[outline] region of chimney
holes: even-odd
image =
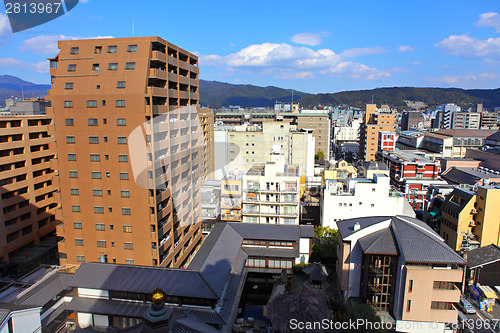
[[[360,224],[358,223],[360,222],[356,222],[354,225],[353,230],[356,231],[360,230],[361,228]]]

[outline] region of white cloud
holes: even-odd
[[[9,20],[7,15],[0,13],[0,37],[8,34],[11,33],[11,29]]]
[[[500,38],[490,38],[486,40],[481,40],[465,35],[452,35],[435,44],[435,46],[440,48],[443,53],[463,57],[481,57],[500,58]]]
[[[66,40],[87,39],[91,39],[114,38],[111,36],[81,37],[68,36],[62,35],[38,35],[40,36],[33,37],[29,39],[24,40],[22,44],[19,48],[20,51],[30,51],[42,55],[56,55],[59,51],[57,43],[60,40]]]
[[[488,72],[482,72],[484,73],[470,75],[456,76],[430,77],[424,78],[427,82],[435,84],[443,84],[448,86],[469,87],[476,87],[476,88],[482,84],[487,84],[494,80],[496,80],[500,78],[499,74]]]
[[[382,47],[378,46],[376,47],[355,48],[354,48],[346,50],[341,53],[342,56],[349,57],[356,57],[362,55],[366,55],[382,53],[388,52],[388,50]]]
[[[410,46],[404,45],[400,45],[398,48],[398,52],[402,53],[403,52],[414,52],[415,50]]]
[[[33,63],[32,65],[37,72],[38,73],[48,73],[49,71],[49,62],[47,61],[41,61],[43,62]]]
[[[479,19],[476,23],[476,26],[481,27],[491,27],[495,28],[497,32],[500,32],[500,16],[498,12],[488,12],[479,15]]]
[[[414,61],[413,60],[412,65],[417,66],[422,64],[422,62],[417,60],[418,61]]]
[[[13,67],[24,68],[26,65],[27,64],[23,61],[9,57],[11,58],[0,58],[0,67]]]
[[[302,72],[292,73],[283,73],[279,75],[276,76],[276,78],[287,79],[302,79],[300,80],[312,79],[314,78],[314,74],[310,71],[300,71]]]
[[[329,34],[328,32],[322,31],[324,32],[316,33],[316,34],[308,32],[300,33],[293,36],[291,40],[295,43],[297,44],[308,45],[313,46],[318,45],[322,42],[323,38],[328,36]]]
[[[260,70],[260,75],[269,75],[276,72],[279,77],[286,78],[296,78],[309,79],[313,77],[314,72],[325,75],[336,75],[345,76],[357,79],[366,79],[371,80],[390,76],[389,72],[380,70],[358,63],[345,60],[344,54],[337,54],[333,51],[329,49],[321,49],[316,51],[310,48],[301,46],[293,46],[286,43],[263,43],[251,45],[235,53],[224,56],[214,54],[208,55],[200,55],[199,58],[201,66],[213,65],[221,67],[226,71],[233,71],[235,70],[246,71],[250,69],[254,72]]]

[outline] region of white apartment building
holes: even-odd
[[[273,151],[269,156],[269,162],[262,164],[254,164],[246,173],[243,177],[243,196],[242,200],[243,204],[242,215],[244,223],[290,224],[299,225],[299,199],[300,187],[299,166],[286,164],[285,159],[286,155],[280,152],[280,146],[276,145]]]
[[[298,130],[295,125],[290,124],[291,120],[285,120],[281,121],[264,121],[262,127],[254,125],[244,125],[231,127],[227,132],[227,137],[228,161],[227,170],[248,170],[253,164],[266,162],[274,146],[278,146],[284,155],[285,160],[285,164],[299,166],[300,175],[310,177],[314,176],[314,166],[315,140],[312,134],[312,130]]]
[[[442,128],[445,129],[451,129],[452,125],[453,113],[461,111],[461,107],[454,104],[442,104],[441,108],[443,112],[443,121]]]
[[[384,216],[403,215],[415,217],[413,210],[403,195],[390,187],[390,177],[384,174],[374,174],[373,179],[363,178],[355,178],[347,179],[347,183],[339,182],[332,180],[326,180],[322,195],[320,210],[321,218],[321,225],[337,229],[337,221],[348,219],[372,216]]]
[[[351,126],[346,126],[336,127],[335,130],[335,140],[338,141],[359,141],[359,131],[362,120],[363,119],[359,118],[357,119],[353,119],[350,125]]]

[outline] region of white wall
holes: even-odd
[[[82,297],[93,298],[109,299],[109,294],[107,290],[94,289],[84,288],[77,288],[78,296]]]
[[[81,328],[85,328],[91,326],[92,326],[93,322],[92,321],[92,314],[88,313],[82,313],[78,312],[77,315],[77,320],[78,324]]]
[[[15,311],[11,314],[13,323],[14,332],[36,332],[41,331],[41,322],[40,315],[41,307],[24,310]]]
[[[295,259],[297,264],[300,263],[302,257],[304,254],[305,263],[308,263],[309,261],[310,246],[311,240],[310,238],[300,238],[299,245],[299,257]]]

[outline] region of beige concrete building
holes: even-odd
[[[221,221],[232,222],[241,222],[242,220],[241,209],[242,211],[242,180],[244,172],[240,170],[232,170],[224,175],[223,179],[221,181],[221,199],[220,203],[221,207]]]
[[[312,134],[315,140],[315,154],[322,150],[326,159],[330,156],[330,119],[328,114],[322,113],[303,113],[293,112],[291,113],[285,113],[279,114],[285,119],[289,118],[293,119],[293,124],[296,124],[298,129],[303,129],[312,130]]]
[[[256,163],[261,163],[268,160],[268,157],[274,146],[279,146],[282,152],[285,156],[285,163],[300,166],[300,174],[306,176],[314,176],[314,151],[315,141],[311,130],[299,130],[296,125],[291,124],[291,120],[284,120],[282,121],[264,121],[262,127],[244,125],[235,127],[231,130],[227,130],[228,154],[228,163],[227,170],[246,170]]]
[[[361,125],[360,130],[360,157],[367,161],[374,161],[378,148],[379,131],[386,131],[395,132],[397,127],[396,118],[396,113],[388,108],[387,106],[382,106],[379,110],[375,104],[367,104],[365,114],[364,121]]]
[[[269,161],[264,164],[254,164],[246,173],[243,177],[243,199],[242,197],[243,209],[242,214],[243,218],[242,222],[247,223],[286,224],[299,224],[299,198],[300,186],[299,167],[295,165],[287,165],[285,161],[285,155],[279,152],[277,146],[275,151],[269,155]]]
[[[56,228],[55,213],[58,203],[54,198],[59,186],[55,166],[55,138],[49,135],[49,127],[53,126],[50,117],[39,116],[9,116],[0,118],[0,176],[1,212],[0,237],[1,261],[9,261],[9,254],[28,244],[38,244],[43,237],[54,232]]]
[[[54,120],[61,185],[60,201],[63,205],[56,219],[64,223],[58,228],[58,235],[65,238],[59,245],[60,264],[102,261],[113,263],[176,267],[187,265],[202,240],[201,228],[200,187],[204,176],[210,172],[210,162],[203,159],[209,149],[196,131],[204,125],[197,110],[199,104],[198,57],[158,37],[138,37],[111,39],[72,40],[59,41],[59,54],[50,60],[52,85],[47,98],[53,102],[48,112]]]

